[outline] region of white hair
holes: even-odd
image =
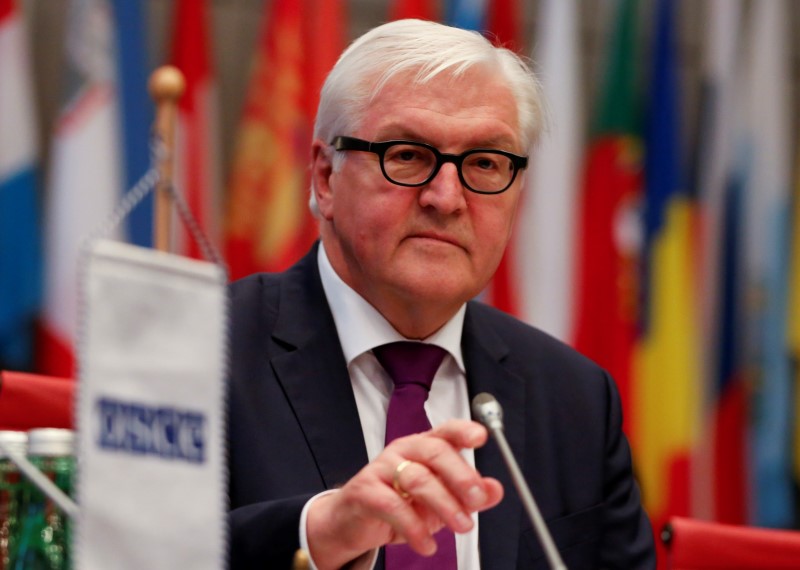
[[[344,51],[327,77],[322,89],[314,129],[314,137],[329,143],[335,136],[348,135],[357,130],[368,106],[385,85],[400,74],[412,74],[412,82],[417,85],[425,84],[445,72],[457,78],[475,66],[496,70],[507,83],[516,101],[520,141],[524,148],[531,148],[544,128],[545,118],[544,102],[539,82],[525,61],[508,49],[494,46],[480,33],[422,20],[407,19],[390,22],[374,28],[357,39]],[[333,161],[334,170],[339,168],[344,153],[335,153]],[[312,191],[310,208],[316,213],[316,205]]]

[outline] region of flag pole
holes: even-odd
[[[172,182],[174,151],[175,127],[177,112],[177,101],[183,95],[185,88],[185,80],[182,72],[175,67],[167,65],[158,68],[152,73],[149,83],[149,91],[156,104],[155,133],[161,144],[161,149],[158,156],[159,180],[157,188],[154,209],[154,245],[157,250],[168,252],[169,248],[171,213],[171,199],[169,192]]]

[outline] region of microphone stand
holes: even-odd
[[[502,420],[502,409],[494,397],[483,392],[473,399],[473,410],[480,420],[487,428],[497,443],[503,458],[511,475],[512,480],[524,507],[532,523],[539,540],[543,547],[550,566],[553,570],[568,570],[562,559],[555,545],[544,520],[504,434]]]
[[[553,570],[568,570],[559,553],[547,528],[533,496],[511,451],[502,429],[495,428],[491,430],[509,470],[515,487],[518,492],[524,507],[532,523],[546,554],[549,564]]]

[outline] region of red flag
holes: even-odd
[[[585,175],[578,247],[580,254],[577,276],[576,348],[603,366],[611,373],[619,388],[627,427],[635,425],[630,393],[631,385],[633,349],[637,334],[638,318],[638,261],[636,237],[637,211],[642,186],[642,149],[640,140],[631,135],[609,134],[595,138],[590,146]],[[629,438],[636,435],[629,432]]]
[[[218,243],[219,231],[215,213],[219,211],[219,189],[216,145],[217,129],[216,89],[211,64],[207,8],[205,0],[179,0],[174,15],[174,27],[175,31],[172,49],[172,63],[184,73],[187,89],[178,102],[178,119],[175,150],[175,182],[177,190],[182,193],[193,215],[206,235],[214,243]],[[176,248],[177,252],[196,258],[202,257],[198,245],[194,239],[190,238],[182,223],[176,221],[180,238]]]
[[[344,19],[340,0],[317,2],[308,19],[304,20],[301,3],[290,0],[275,0],[271,13],[266,14],[256,54],[237,144],[229,190],[229,200],[226,223],[226,254],[233,279],[258,271],[279,271],[286,268],[306,252],[317,235],[316,224],[308,209],[308,161],[311,136],[311,125],[316,109],[319,91],[325,76],[342,49]]]
[[[488,36],[495,45],[502,46],[517,52],[520,45],[520,13],[518,0],[492,0],[487,7],[486,13]],[[494,306],[511,314],[519,316],[520,312],[519,292],[516,286],[518,281],[513,262],[515,254],[515,246],[513,238],[509,243],[487,291],[488,295],[487,301]]]
[[[490,35],[490,38],[495,45],[505,47],[518,53],[521,49],[521,31],[522,17],[520,7],[518,0],[491,0],[487,8],[486,19],[487,29]]]
[[[431,0],[396,0],[390,5],[389,19],[394,20],[405,19],[409,18],[436,21],[439,19],[437,12],[434,7],[434,2]]]
[[[637,132],[636,100],[635,37],[636,2],[626,1],[619,4],[614,34],[610,39],[606,65],[605,86],[601,96],[593,139],[588,150],[578,237],[579,260],[576,270],[577,308],[575,320],[575,347],[611,372],[619,388],[627,429],[636,424],[631,394],[632,359],[638,324],[640,224],[638,211],[642,193],[642,144]],[[636,449],[636,433],[628,433]]]
[[[327,75],[333,67],[344,48],[346,35],[345,23],[347,19],[345,4],[342,0],[305,0],[305,10],[304,47],[303,56],[306,68],[304,90],[306,104],[305,109],[306,117],[312,131],[319,101],[319,95]]]

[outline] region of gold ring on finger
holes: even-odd
[[[399,463],[394,472],[392,480],[392,485],[395,491],[404,499],[408,499],[410,495],[407,491],[403,489],[400,483],[399,478],[403,470],[414,462],[407,459]]]

